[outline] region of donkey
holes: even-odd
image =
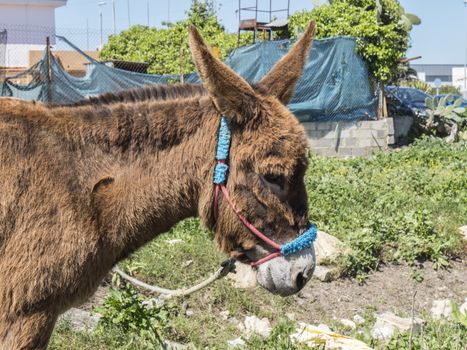
[[[0,349],[45,349],[59,314],[89,298],[112,267],[137,249],[185,218],[199,216],[207,227],[213,231],[220,248],[232,257],[251,263],[270,255],[273,249],[247,229],[241,217],[262,231],[265,238],[282,244],[293,240],[307,229],[307,198],[304,183],[304,174],[307,167],[307,141],[303,127],[284,105],[289,101],[310,51],[315,25],[311,23],[298,42],[256,86],[251,85],[214,57],[195,28],[189,30],[190,49],[205,90],[181,92],[177,98],[145,99],[131,102],[108,98],[109,103],[90,103],[68,107],[54,107],[11,99],[0,99],[0,181],[2,188],[0,196]],[[280,255],[257,266],[257,280],[270,292],[286,295],[299,291],[311,277],[315,263],[313,246],[286,256]],[[219,195],[213,182],[217,137],[221,117],[228,121],[231,135],[229,163],[229,180],[222,185],[225,196]],[[235,203],[234,211],[228,203]]]

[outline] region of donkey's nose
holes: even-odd
[[[292,276],[292,285],[295,286],[296,290],[296,291],[300,291],[305,285],[307,282],[308,278],[305,276],[303,271],[301,271],[293,275]]]

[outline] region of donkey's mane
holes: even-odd
[[[168,100],[172,100],[180,98],[187,98],[207,95],[207,91],[201,85],[193,84],[181,84],[171,84],[167,85],[163,84],[157,84],[136,88],[129,89],[114,93],[112,92],[106,93],[96,96],[92,96],[74,103],[66,106],[73,107],[96,105],[104,105],[116,103],[124,103],[139,102],[149,100],[157,100],[161,101]]]

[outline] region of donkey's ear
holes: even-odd
[[[311,21],[305,31],[292,49],[278,62],[275,65],[267,75],[257,84],[261,86],[270,94],[278,98],[283,104],[287,104],[290,100],[294,92],[296,83],[301,76],[312,44],[316,25],[314,21]]]
[[[257,114],[257,101],[255,92],[251,86],[240,76],[213,55],[196,28],[190,25],[189,32],[189,43],[195,65],[205,88],[207,89],[209,94],[220,113],[234,120],[240,124],[244,123],[248,118],[253,117]]]

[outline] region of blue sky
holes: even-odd
[[[465,59],[465,42],[467,33],[466,16],[463,0],[400,0],[406,11],[415,13],[422,18],[422,24],[414,28],[412,32],[412,47],[409,51],[408,56],[424,56],[416,63],[463,63]],[[168,5],[170,1],[170,18],[172,22],[185,18],[185,12],[190,6],[191,0],[129,0],[130,6],[130,18],[131,24],[147,24],[147,6],[149,2],[149,24],[153,26],[161,26],[161,22],[167,20],[168,14]],[[56,21],[57,28],[69,28],[85,30],[87,21],[92,33],[96,36],[99,26],[99,12],[97,4],[100,0],[68,0],[68,6],[60,8],[56,11]],[[216,2],[221,5],[218,14],[228,31],[236,31],[238,20],[236,12],[239,0],[225,0]],[[128,28],[127,0],[115,0],[117,25],[118,30]],[[103,26],[109,33],[112,28],[112,0],[106,0],[107,4],[102,6],[103,16]],[[291,13],[303,9],[310,9],[314,6],[312,0],[290,0],[291,6]],[[273,8],[282,8],[287,5],[287,0],[272,0]],[[269,6],[269,0],[259,0],[260,5]],[[243,4],[254,4],[254,0],[243,0]]]

